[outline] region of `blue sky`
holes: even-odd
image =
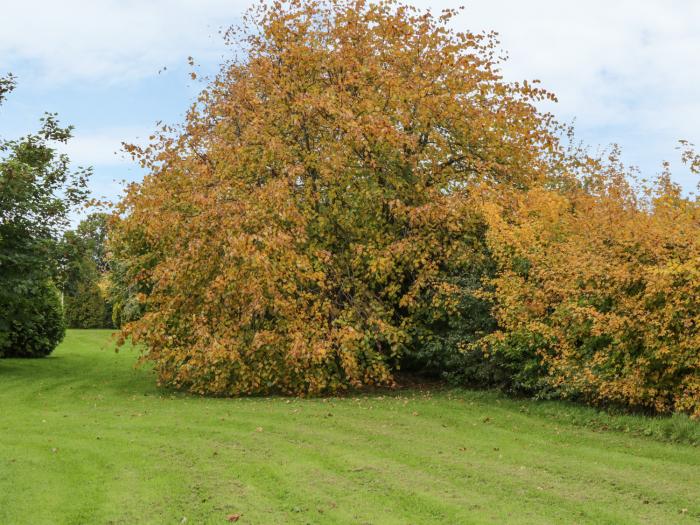
[[[178,122],[202,85],[190,80],[187,57],[192,55],[203,73],[213,73],[227,52],[217,31],[236,23],[249,1],[234,0],[27,0],[2,5],[3,28],[0,32],[0,73],[12,71],[19,78],[18,88],[0,110],[0,135],[8,137],[34,131],[43,111],[57,111],[62,121],[76,126],[75,139],[66,149],[76,164],[94,166],[93,194],[114,199],[120,194],[120,180],[138,180],[143,173],[120,153],[120,141],[141,142],[155,127],[156,121]],[[503,70],[508,80],[536,79],[559,96],[559,103],[548,107],[562,122],[575,120],[578,136],[594,148],[616,142],[622,147],[624,162],[639,166],[646,175],[656,174],[663,159],[672,161],[676,179],[689,191],[694,190],[698,179],[678,165],[676,147],[678,138],[700,144],[700,0],[586,0],[515,0],[413,1],[416,5],[437,10],[446,7],[466,6],[453,25],[473,31],[492,30],[499,32],[503,48],[510,57]]]

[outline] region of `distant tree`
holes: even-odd
[[[111,326],[111,322],[106,326],[106,302],[101,289],[97,280],[86,279],[77,283],[75,290],[72,294],[64,296],[64,306],[67,326],[71,328],[107,328]]]
[[[103,274],[109,270],[109,264],[106,255],[106,246],[109,218],[109,214],[98,212],[89,215],[79,223],[75,231],[77,237],[81,239],[88,254],[95,264],[96,269],[99,274]]]
[[[108,275],[107,295],[111,310],[111,323],[116,327],[138,320],[144,313],[144,305],[139,298],[149,291],[150,287],[147,281],[134,279],[135,272],[140,266],[141,262],[119,254],[110,258],[110,271]]]
[[[36,356],[49,354],[63,337],[63,315],[55,283],[59,275],[59,242],[62,232],[68,225],[70,209],[84,202],[87,196],[86,182],[90,173],[89,169],[70,170],[68,156],[57,153],[54,143],[66,143],[71,137],[72,127],[61,127],[55,114],[48,113],[41,119],[42,125],[38,132],[15,140],[0,139],[0,356]],[[14,77],[8,76],[0,80],[0,103],[15,86]]]
[[[111,318],[111,304],[107,299],[105,278],[109,268],[105,252],[105,245],[107,230],[108,215],[103,213],[93,213],[79,223],[76,229],[65,233],[62,242],[61,288],[63,293],[65,314],[68,327],[75,328],[108,328],[113,326]]]

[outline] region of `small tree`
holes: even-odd
[[[45,355],[51,352],[62,338],[64,330],[62,309],[53,283],[58,273],[58,241],[61,231],[68,225],[68,213],[72,207],[84,201],[87,195],[86,181],[90,171],[86,169],[71,172],[67,155],[58,154],[52,146],[54,142],[65,143],[71,136],[71,127],[61,127],[54,114],[46,114],[38,132],[16,140],[0,140],[0,355],[9,356]],[[14,78],[10,76],[0,80],[0,101],[15,87]]]

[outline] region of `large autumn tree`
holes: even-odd
[[[233,57],[201,94],[182,127],[165,129],[149,148],[130,148],[150,171],[141,184],[133,184],[122,204],[111,244],[122,290],[132,290],[129,300],[138,302],[136,319],[124,326],[123,334],[143,344],[145,358],[154,362],[161,382],[203,393],[230,394],[278,391],[299,394],[328,392],[352,386],[392,383],[392,372],[403,363],[426,364],[442,351],[460,352],[492,325],[487,308],[473,293],[490,267],[478,201],[501,188],[523,189],[553,180],[560,165],[556,127],[549,116],[538,113],[533,103],[550,95],[530,83],[508,84],[500,78],[495,36],[454,31],[449,27],[455,11],[434,15],[394,2],[296,0],[259,5],[247,12],[243,25],[228,32]]]

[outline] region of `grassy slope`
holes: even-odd
[[[50,359],[28,361],[0,360],[0,523],[174,523],[226,523],[227,514],[243,513],[239,523],[417,523],[697,523],[700,519],[700,448],[617,432],[596,432],[570,422],[578,409],[565,405],[541,405],[506,400],[491,394],[456,391],[365,395],[357,398],[303,400],[275,398],[241,399],[203,399],[159,391],[147,371],[133,368],[134,350],[114,354],[105,331],[73,331]]]

